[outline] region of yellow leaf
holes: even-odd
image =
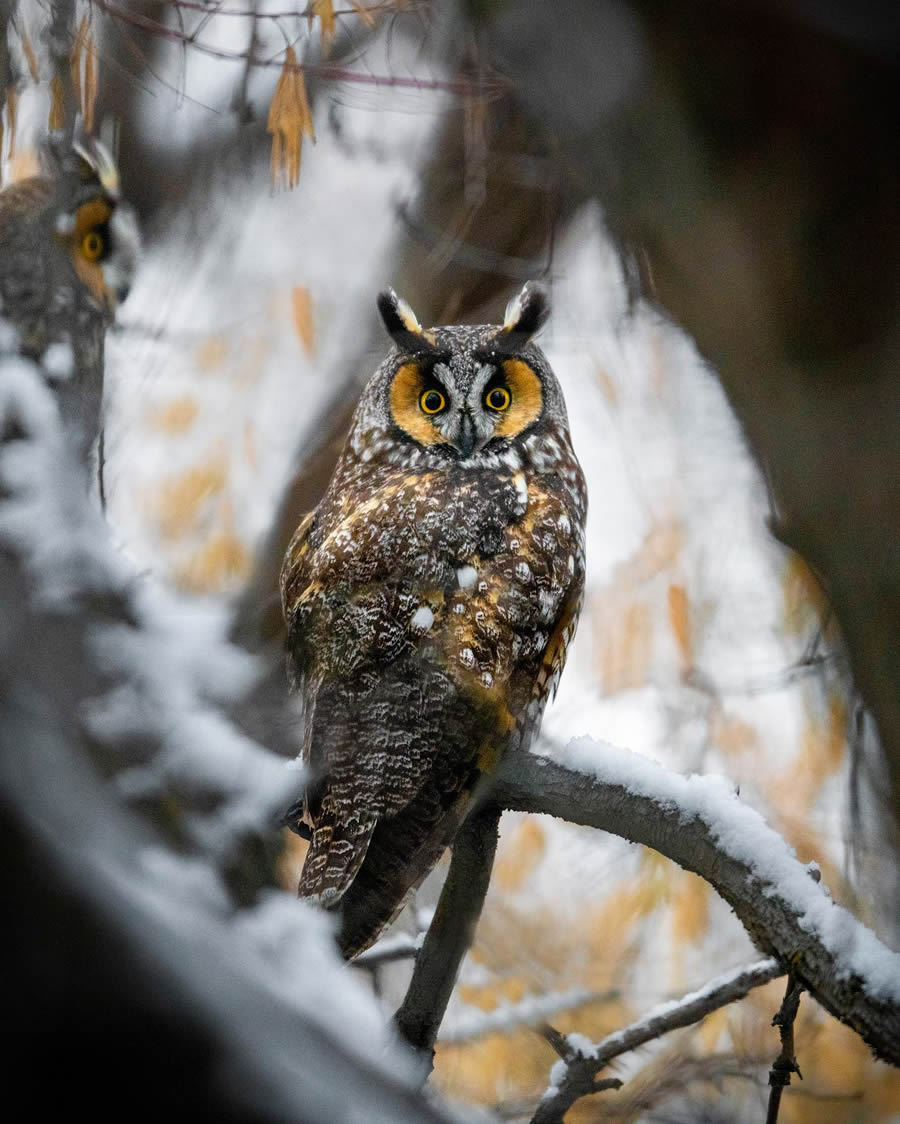
[[[36,84],[39,80],[39,71],[37,59],[32,43],[27,33],[23,30],[20,37],[23,52],[25,56],[31,78]]]
[[[722,1036],[727,1033],[730,1014],[730,1007],[726,1006],[708,1014],[703,1021],[699,1030],[699,1035],[707,1053],[711,1053],[715,1050]]]
[[[150,424],[155,428],[163,432],[172,434],[184,432],[192,426],[199,412],[199,408],[196,400],[189,396],[184,396],[170,402],[164,406],[157,408],[150,417]]]
[[[684,942],[695,944],[706,932],[709,919],[709,903],[708,884],[698,877],[686,873],[679,880],[679,887],[673,902],[672,926],[674,939],[678,945]]]
[[[303,286],[296,286],[292,288],[291,299],[295,331],[308,355],[313,355],[315,351],[315,331],[312,299],[308,289]]]
[[[166,482],[162,487],[157,513],[158,526],[161,534],[168,539],[176,538],[191,530],[195,529],[206,512],[209,500],[222,492],[226,484],[226,467],[224,459],[217,457],[206,464],[197,466]]]
[[[690,670],[694,665],[694,657],[692,646],[688,598],[686,591],[683,586],[673,584],[668,587],[668,609],[670,625],[676,640],[683,670]]]
[[[305,134],[315,141],[314,127],[307,99],[302,69],[298,65],[293,48],[287,48],[284,66],[275,90],[268,114],[267,131],[273,136],[271,166],[273,184],[277,185],[279,180],[286,181],[288,188],[293,188],[299,179],[302,140]]]
[[[283,828],[281,835],[282,849],[276,861],[275,870],[278,885],[290,893],[296,893],[301,870],[310,844],[288,828]]]
[[[598,617],[597,636],[603,638],[596,655],[598,676],[602,683],[605,694],[611,695],[628,688],[642,686],[646,681],[653,653],[652,623],[648,607],[639,601],[624,603],[622,596],[614,594],[598,598],[595,604]]]
[[[809,617],[812,613],[819,623],[827,616],[828,602],[820,582],[802,557],[798,553],[790,552],[782,581],[785,621],[788,630],[795,634],[803,632],[807,626]]]
[[[237,579],[243,579],[248,576],[252,567],[251,556],[242,542],[234,535],[227,531],[210,538],[202,549],[176,571],[175,580],[181,589],[200,593],[219,592]]]
[[[65,118],[65,93],[62,81],[59,75],[55,74],[50,83],[50,89],[51,101],[48,122],[48,129],[52,132],[61,130],[64,126]]]
[[[717,710],[710,718],[710,737],[714,744],[725,754],[733,754],[757,748],[758,744],[758,737],[755,729],[742,719],[729,715]]]
[[[89,18],[86,14],[80,22],[76,32],[70,56],[70,67],[73,92],[77,104],[81,105],[82,94],[81,75],[81,69],[82,55],[89,26]]]
[[[227,345],[225,339],[220,336],[210,336],[194,348],[194,361],[199,370],[208,372],[224,364],[227,353]]]
[[[617,406],[619,398],[619,393],[615,384],[608,370],[599,361],[595,361],[594,366],[594,375],[601,390],[608,403],[612,406]]]
[[[318,17],[320,21],[321,36],[323,53],[327,54],[336,33],[336,23],[333,0],[313,0],[311,11],[313,18]]]
[[[18,91],[14,85],[10,85],[7,89],[6,94],[6,102],[7,124],[9,135],[9,145],[8,158],[11,162],[15,156],[15,146],[17,119],[18,97]]]
[[[544,853],[546,845],[544,830],[534,818],[528,818],[518,827],[508,846],[505,846],[495,868],[495,877],[497,885],[506,891],[514,891],[520,888],[537,865]]]
[[[85,60],[85,76],[80,106],[85,128],[89,134],[93,131],[95,105],[98,91],[97,64],[97,57],[92,35],[89,33],[86,45]]]

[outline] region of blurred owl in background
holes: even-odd
[[[0,316],[17,330],[19,354],[44,362],[59,399],[62,417],[85,464],[101,427],[105,331],[129,291],[137,262],[140,240],[135,213],[120,197],[118,173],[111,156],[97,140],[85,139],[63,152],[51,141],[44,152],[45,174],[16,182],[0,192]],[[48,347],[63,344],[50,355]]]
[[[340,915],[339,946],[348,959],[371,944],[433,867],[475,801],[489,795],[489,779],[503,753],[530,745],[563,667],[583,599],[586,485],[572,447],[561,389],[543,353],[530,340],[550,313],[542,287],[529,282],[508,308],[503,326],[421,328],[408,305],[389,290],[378,297],[379,310],[395,347],[368,382],[355,414],[350,435],[322,502],[302,520],[287,551],[280,580],[287,629],[289,672],[305,707],[305,740],[302,755],[311,776],[304,799],[288,813],[288,824],[310,840],[298,894]]]

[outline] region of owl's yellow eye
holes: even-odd
[[[91,262],[95,262],[101,258],[105,248],[105,242],[103,237],[97,230],[91,230],[84,235],[81,245],[82,252],[85,258]]]
[[[485,402],[488,407],[498,412],[505,411],[510,406],[511,400],[511,396],[508,390],[504,387],[497,386],[490,390],[485,397]]]
[[[446,400],[443,394],[434,389],[428,389],[422,393],[419,400],[421,408],[426,414],[432,415],[440,412],[446,407]]]

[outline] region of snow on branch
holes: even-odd
[[[254,686],[261,668],[244,651],[224,642],[229,622],[224,611],[171,595],[147,580],[137,581],[128,563],[111,548],[107,525],[86,494],[84,476],[76,470],[54,398],[32,363],[13,357],[3,358],[3,390],[0,399],[0,547],[15,566],[19,599],[6,598],[6,625],[22,613],[50,635],[77,631],[80,656],[76,667],[58,669],[56,684],[62,696],[83,679],[84,697],[67,720],[105,774],[114,777],[120,796],[165,827],[171,839],[216,861],[223,872],[243,862],[246,839],[271,834],[280,809],[294,796],[299,778],[283,762],[247,737],[228,717],[228,709]]]
[[[571,1011],[596,1003],[609,1002],[620,997],[619,991],[599,992],[579,988],[539,995],[530,995],[517,1002],[502,1002],[495,1008],[486,1012],[476,1008],[470,1009],[442,1025],[437,1038],[442,1045],[466,1043],[491,1035],[509,1033],[519,1028],[534,1026],[562,1013]]]
[[[14,355],[15,337],[0,323],[0,830],[13,875],[5,901],[20,948],[47,952],[8,963],[5,994],[25,1057],[48,1023],[98,1029],[70,1036],[62,1063],[90,1084],[95,1059],[135,1042],[121,1053],[125,1084],[164,1099],[168,1064],[196,1091],[198,1114],[224,1119],[331,1121],[350,1118],[364,1102],[367,1121],[450,1121],[450,1113],[419,1094],[420,1068],[395,1044],[373,999],[345,969],[334,948],[330,920],[286,894],[261,890],[259,862],[247,881],[256,891],[248,902],[234,894],[230,870],[240,841],[277,839],[274,814],[299,780],[279,759],[249,739],[229,718],[229,704],[254,682],[255,663],[224,640],[225,623],[139,581],[110,543],[108,529],[87,495],[41,368]],[[141,1050],[141,1033],[165,1040],[165,1065],[152,1041]],[[91,1093],[103,1104],[104,1082],[98,1077]]]
[[[800,862],[789,845],[756,812],[744,804],[724,779],[710,776],[682,776],[638,755],[586,738],[576,739],[554,759],[526,753],[506,758],[491,797],[506,809],[553,815],[573,823],[598,828],[652,848],[705,879],[730,904],[760,951],[779,960],[831,1014],[856,1030],[879,1058],[900,1065],[900,956],[884,946],[869,929],[833,901],[814,870]]]
[[[562,1035],[548,1026],[544,1035],[560,1056],[551,1073],[551,1082],[534,1115],[531,1124],[560,1124],[565,1113],[579,1097],[622,1085],[616,1078],[598,1082],[597,1074],[615,1058],[673,1030],[694,1024],[712,1012],[744,997],[750,990],[784,974],[785,970],[777,960],[767,959],[745,968],[727,973],[707,983],[704,987],[677,1000],[661,1004],[633,1024],[608,1036],[598,1043],[591,1043],[579,1035]]]

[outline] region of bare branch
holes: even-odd
[[[496,849],[500,810],[492,804],[477,810],[466,819],[454,839],[452,860],[435,915],[416,963],[407,993],[395,1019],[401,1035],[417,1050],[429,1054],[428,1067],[430,1071],[434,1043],[455,983],[461,962],[471,943],[487,890]]]
[[[782,1092],[790,1083],[792,1073],[802,1078],[795,1054],[793,1029],[803,989],[791,971],[788,977],[787,987],[781,1007],[772,1020],[772,1025],[779,1027],[781,1042],[781,1051],[772,1066],[769,1075],[770,1093],[767,1112],[766,1124],[777,1124]]]
[[[516,1028],[533,1026],[562,1012],[583,1008],[590,1004],[615,1001],[622,996],[617,990],[600,993],[579,988],[568,991],[554,992],[545,995],[529,996],[515,1003],[503,1003],[491,1011],[486,1012],[476,1009],[471,1014],[455,1019],[450,1027],[442,1027],[437,1039],[443,1044],[455,1044],[467,1042],[493,1034],[507,1033]]]
[[[356,957],[353,962],[354,967],[373,969],[385,964],[407,959],[415,959],[421,949],[425,934],[424,932],[415,937],[402,933],[386,937]]]
[[[566,1111],[581,1097],[622,1085],[615,1078],[598,1081],[597,1074],[615,1058],[675,1029],[694,1024],[716,1010],[744,997],[749,991],[783,974],[785,969],[775,960],[769,959],[718,977],[701,989],[678,1000],[660,1005],[642,1019],[594,1044],[585,1043],[576,1036],[564,1036],[551,1027],[544,1028],[544,1035],[562,1060],[551,1070],[551,1083],[532,1119],[532,1124],[560,1124]]]
[[[327,80],[378,86],[440,91],[464,96],[501,97],[509,91],[510,85],[506,80],[498,77],[489,77],[478,83],[464,78],[440,79],[421,79],[409,76],[378,75],[328,63],[297,63],[296,70]],[[112,19],[132,26],[159,37],[181,43],[202,54],[221,59],[244,62],[247,52],[222,48],[203,41],[140,13],[131,11],[107,0],[89,0],[93,6]],[[284,58],[279,56],[274,58],[258,58],[255,63],[260,67],[284,68]]]
[[[832,901],[825,887],[815,881],[787,844],[750,808],[742,804],[720,777],[683,777],[637,755],[584,740],[570,745],[565,763],[529,754],[513,755],[505,761],[492,797],[506,809],[555,815],[571,822],[603,829],[650,847],[707,880],[733,908],[759,950],[793,967],[797,978],[828,1011],[857,1031],[879,1058],[900,1065],[900,956],[883,946],[868,928]]]

